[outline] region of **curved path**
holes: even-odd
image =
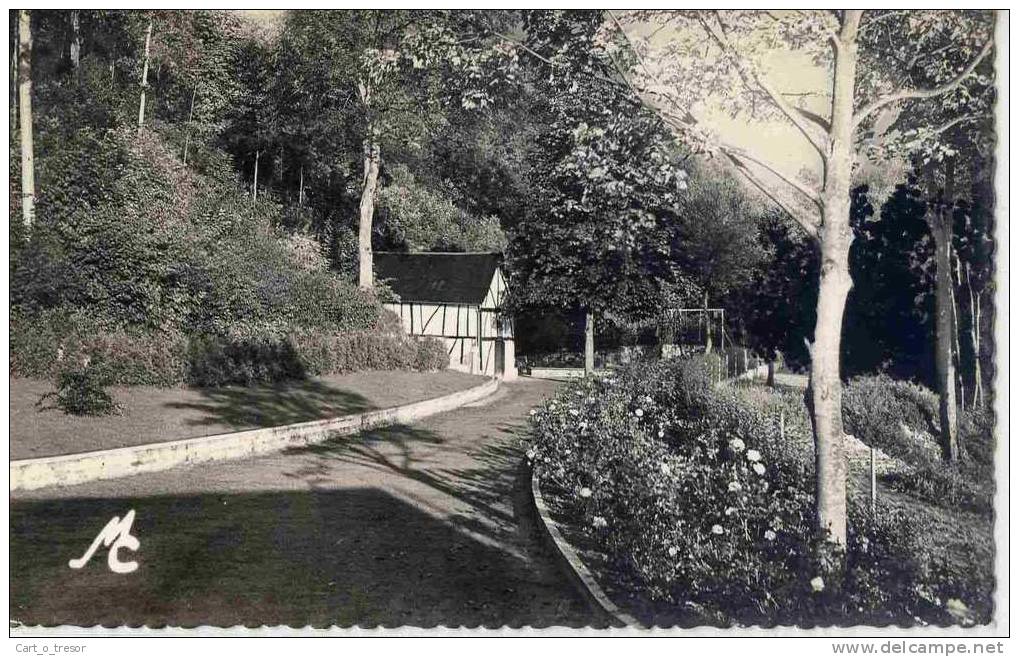
[[[539,537],[529,505],[520,446],[528,410],[555,389],[555,382],[525,381],[505,385],[492,397],[412,426],[396,426],[260,458],[211,464],[77,486],[13,494],[11,505],[11,619],[26,624],[182,625],[401,626],[584,626],[595,619],[557,567]],[[121,576],[108,570],[105,547],[81,570],[70,570],[67,560],[81,556],[104,525],[133,508],[136,513],[133,531],[142,544],[137,554],[121,550],[120,559],[138,559],[138,571]]]

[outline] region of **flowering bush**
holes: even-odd
[[[609,557],[613,576],[629,589],[638,589],[656,603],[696,610],[702,621],[751,624],[852,622],[861,623],[914,622],[914,618],[943,619],[934,595],[923,597],[924,565],[910,557],[910,542],[916,534],[908,518],[872,522],[855,518],[844,560],[834,558],[833,544],[813,532],[812,464],[784,451],[777,424],[768,416],[746,405],[734,389],[714,387],[702,358],[639,365],[617,376],[578,382],[562,388],[554,398],[532,411],[533,441],[528,454],[542,487],[564,515],[567,525],[584,533]],[[834,570],[844,561],[847,573]]]

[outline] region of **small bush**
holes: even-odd
[[[86,360],[82,367],[61,372],[58,378],[56,391],[43,396],[40,400],[40,406],[48,398],[53,397],[57,408],[69,414],[84,416],[98,416],[121,413],[121,408],[104,388],[108,385],[108,378],[101,365],[93,364]]]

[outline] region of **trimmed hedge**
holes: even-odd
[[[209,387],[231,384],[246,385],[353,371],[398,369],[428,371],[446,369],[448,361],[444,346],[436,339],[416,340],[401,333],[374,331],[333,333],[312,329],[281,335],[254,332],[230,335],[188,335],[175,331],[132,331],[105,328],[81,314],[65,312],[47,312],[29,316],[12,317],[10,363],[12,376],[54,378],[86,361],[102,363],[104,378],[109,384],[170,386],[182,384]]]

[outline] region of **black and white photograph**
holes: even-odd
[[[8,9],[9,649],[48,655],[75,645],[26,643],[26,637],[487,636],[715,637],[724,651],[788,640],[776,654],[801,654],[797,638],[826,637],[809,652],[1001,653],[1009,632],[1008,331],[1008,10],[955,8],[825,9],[97,8]],[[959,645],[893,644],[898,636]],[[126,656],[146,648],[133,641],[115,646]]]

